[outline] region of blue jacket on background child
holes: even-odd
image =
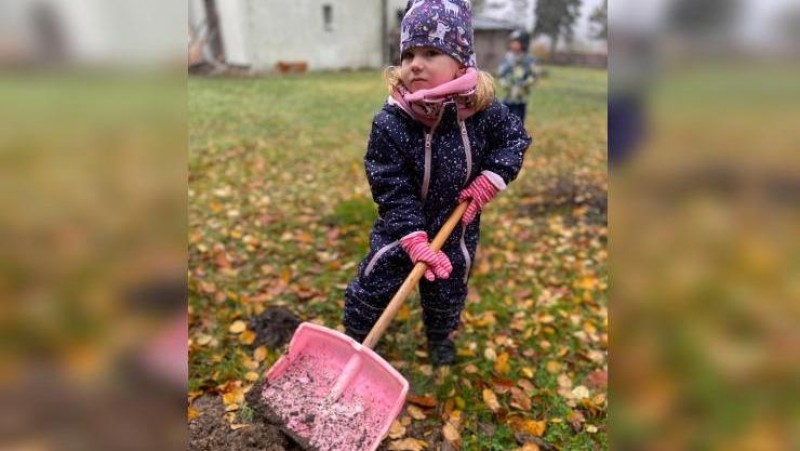
[[[498,83],[505,91],[503,102],[508,106],[512,113],[518,116],[524,125],[526,114],[526,109],[531,90],[539,78],[540,72],[535,56],[528,52],[530,39],[527,33],[520,31],[516,31],[510,34],[509,49],[498,69]]]
[[[349,284],[345,294],[344,324],[347,334],[360,341],[364,339],[417,261],[427,262],[429,270],[420,284],[422,313],[432,362],[441,365],[452,364],[456,356],[451,334],[457,329],[467,294],[467,284],[479,239],[480,208],[515,178],[520,171],[525,153],[532,141],[516,116],[510,114],[507,107],[495,99],[491,77],[476,69],[469,2],[462,0],[412,0],[408,4],[401,26],[401,66],[387,68],[386,75],[391,95],[373,120],[365,161],[367,176],[379,216],[371,232],[369,253],[360,264],[358,274]],[[433,253],[428,246],[428,236],[434,236],[461,199],[471,202],[460,226],[449,238],[439,252]]]

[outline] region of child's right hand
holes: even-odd
[[[427,264],[428,268],[425,273],[425,278],[429,281],[433,281],[437,278],[444,279],[448,279],[452,270],[452,265],[447,255],[440,251],[435,252],[429,248],[427,232],[420,231],[408,235],[400,240],[401,247],[408,253],[411,259],[415,264],[421,261]]]

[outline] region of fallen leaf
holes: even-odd
[[[546,369],[549,373],[554,374],[558,374],[561,370],[562,366],[559,362],[551,360],[546,365]]]
[[[591,395],[589,391],[585,386],[581,385],[576,387],[572,390],[572,397],[577,400],[580,400],[585,398],[589,398]]]
[[[406,434],[406,427],[402,425],[399,421],[395,420],[390,427],[389,434],[388,433],[389,438],[394,439],[398,439],[402,437]]]
[[[463,416],[462,411],[458,410],[454,410],[450,415],[448,421],[451,424],[457,429],[459,429],[463,420]]]
[[[421,451],[427,448],[427,442],[418,439],[410,438],[406,438],[406,439],[394,441],[390,443],[388,449],[391,451]]]
[[[567,415],[566,420],[571,426],[575,432],[580,432],[582,425],[585,421],[584,415],[579,411],[573,411]]]
[[[246,345],[250,345],[254,342],[256,338],[256,334],[252,331],[248,330],[245,330],[240,336],[239,338],[240,342]]]
[[[424,412],[418,407],[413,405],[411,405],[407,407],[407,411],[409,415],[413,418],[417,420],[422,420],[426,418],[426,416]]]
[[[509,360],[509,354],[506,352],[502,352],[497,358],[494,365],[494,370],[498,373],[502,375],[507,374],[510,370],[510,366],[508,362]]]
[[[195,343],[196,343],[200,346],[204,346],[208,344],[212,341],[213,336],[206,334],[201,334],[195,339]]]
[[[524,367],[521,371],[524,376],[532,379],[534,376],[534,372],[532,368],[528,367]]]
[[[265,360],[267,356],[267,351],[265,347],[263,346],[259,346],[261,347],[256,348],[254,352],[254,357],[256,361],[261,362]]]
[[[464,371],[468,374],[474,374],[478,372],[478,368],[473,364],[468,364],[464,369]]]
[[[516,451],[540,451],[540,447],[537,445],[533,443],[526,443],[521,447],[519,449],[518,447]]]
[[[534,385],[527,379],[520,379],[517,383],[520,387],[526,391],[529,395],[535,392],[536,390]]]
[[[245,379],[250,382],[256,382],[259,378],[259,377],[258,373],[252,371],[245,373]]]
[[[608,375],[607,371],[603,370],[598,370],[589,374],[585,379],[585,383],[589,388],[593,388],[597,390],[606,390],[608,383]]]
[[[423,396],[418,396],[410,395],[405,399],[410,403],[415,404],[419,406],[427,408],[431,408],[436,407],[438,401],[434,397],[429,395]]]
[[[558,386],[564,388],[571,388],[573,387],[573,383],[571,379],[568,375],[564,374],[562,374],[557,377]]]
[[[496,351],[492,348],[486,348],[484,352],[484,358],[490,361],[494,361],[498,358],[497,357]]]
[[[546,429],[546,421],[537,421],[530,419],[523,419],[516,417],[509,421],[509,426],[516,432],[530,435],[536,437],[541,437],[544,433]]]
[[[216,292],[217,290],[216,285],[212,282],[200,281],[199,285],[202,291],[208,294],[212,294]]]
[[[245,322],[241,320],[236,320],[229,328],[229,332],[234,334],[238,334],[243,332],[246,330],[247,326]]]
[[[444,426],[442,430],[445,440],[454,444],[460,442],[461,437],[457,429],[452,424],[448,422]]]
[[[489,389],[484,389],[482,395],[483,395],[483,399],[486,404],[493,412],[497,412],[501,407],[497,399],[497,397],[493,391]]]
[[[200,416],[200,412],[196,409],[192,407],[188,407],[187,418],[190,421],[195,419],[199,417]]]
[[[510,390],[512,398],[512,400],[510,404],[511,406],[523,411],[530,411],[532,407],[532,402],[528,395],[524,391],[520,389],[515,387]]]

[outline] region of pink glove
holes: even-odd
[[[462,218],[462,223],[466,225],[472,222],[477,214],[487,202],[494,198],[496,194],[500,191],[498,187],[493,184],[485,174],[481,174],[473,180],[469,186],[460,192],[459,197],[459,201],[472,199]]]
[[[411,259],[415,264],[420,261],[425,263],[429,266],[425,273],[425,277],[428,281],[432,281],[436,278],[447,279],[452,271],[452,266],[448,257],[441,251],[434,252],[429,248],[427,232],[419,231],[408,235],[400,240],[400,246],[408,253]]]

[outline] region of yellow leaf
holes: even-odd
[[[475,352],[474,349],[470,348],[459,348],[457,352],[458,357],[459,356],[466,357],[470,357],[475,356]]]
[[[196,409],[192,407],[188,407],[187,417],[189,421],[193,420],[199,417],[200,416],[200,412]]]
[[[248,427],[249,426],[250,426],[249,424],[245,424],[233,423],[235,424],[231,424],[230,426],[232,430],[236,430]]]
[[[486,348],[484,352],[484,356],[486,360],[493,361],[497,360],[497,355],[495,350],[492,348]]]
[[[399,321],[404,321],[408,320],[411,316],[411,310],[406,303],[400,309],[397,314],[395,318]]]
[[[427,442],[420,440],[412,438],[406,438],[406,439],[394,441],[389,444],[389,451],[421,451],[427,448]]]
[[[528,367],[524,367],[523,369],[522,367],[522,374],[526,377],[530,379],[532,379],[534,376],[534,372],[532,368]]]
[[[458,443],[461,439],[461,437],[458,431],[452,424],[448,422],[444,426],[442,431],[445,438],[448,442],[454,443]]]
[[[248,345],[252,344],[255,341],[256,335],[253,331],[247,330],[245,330],[240,336],[239,338],[241,343]]]
[[[510,367],[508,362],[509,360],[509,354],[506,352],[502,352],[497,358],[494,365],[494,370],[498,373],[502,375],[506,374],[510,371]]]
[[[254,352],[254,357],[256,361],[261,362],[265,360],[267,356],[267,351],[265,347],[263,346],[259,346],[261,347],[256,348]]]
[[[422,420],[426,418],[426,416],[422,410],[418,407],[413,405],[408,405],[407,410],[408,414],[413,418],[417,420]]]
[[[236,334],[243,333],[241,332],[245,331],[247,326],[245,322],[241,320],[236,320],[229,328],[229,332]]]
[[[540,451],[540,447],[537,445],[533,443],[526,443],[521,447],[519,449],[518,447],[516,451]]]
[[[554,374],[556,374],[560,372],[562,368],[562,366],[559,362],[555,361],[549,361],[546,365],[546,369],[549,373]]]
[[[259,377],[258,373],[251,371],[249,372],[247,372],[245,376],[245,379],[250,382],[256,382],[259,378]]]
[[[195,342],[200,346],[204,346],[210,343],[211,342],[213,337],[209,335],[205,334],[201,334],[196,338]]]
[[[389,438],[394,439],[398,439],[404,436],[406,432],[406,428],[399,421],[395,420],[392,424],[389,431]]]
[[[497,412],[501,407],[497,399],[497,397],[493,391],[489,389],[484,389],[482,395],[483,395],[483,399],[486,404],[493,412]]]
[[[536,437],[541,437],[544,433],[546,429],[546,421],[536,421],[530,419],[526,420],[516,417],[509,420],[509,425],[515,432],[522,433],[526,433]]]
[[[292,272],[290,267],[284,267],[281,272],[280,277],[281,281],[288,285],[291,280],[292,274]]]
[[[468,374],[474,374],[478,372],[478,368],[473,364],[468,364],[464,369],[464,371]]]
[[[230,385],[227,392],[223,393],[222,398],[223,402],[226,407],[226,411],[238,410],[239,406],[244,402],[244,392],[239,383],[236,385]]]

